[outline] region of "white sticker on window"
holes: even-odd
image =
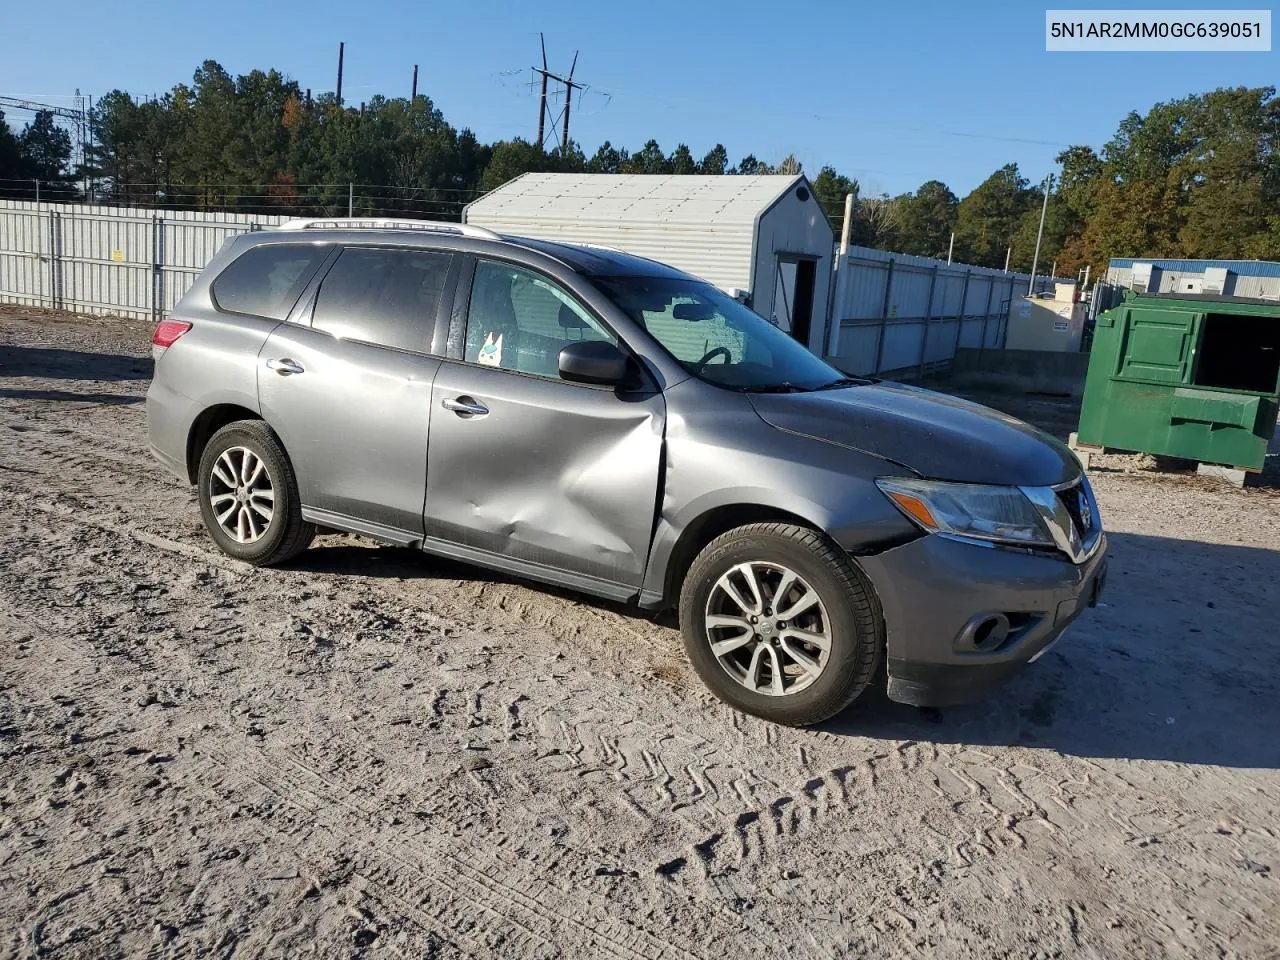
[[[479,351],[477,358],[477,363],[496,367],[501,365],[503,336],[499,334],[496,338],[493,334],[489,333]]]

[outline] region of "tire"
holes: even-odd
[[[277,436],[264,421],[246,420],[229,424],[213,434],[202,453],[197,474],[197,494],[204,525],[217,546],[227,555],[257,566],[274,566],[292,559],[308,547],[317,532],[314,525],[302,519],[298,488],[293,468]],[[252,485],[242,484],[241,468],[254,474]],[[220,512],[232,511],[220,521]]]
[[[848,556],[826,536],[811,529],[784,523],[759,523],[736,528],[711,541],[694,560],[682,584],[679,609],[680,623],[686,649],[697,673],[717,697],[737,709],[786,726],[804,726],[820,722],[842,711],[864,691],[876,675],[884,639],[883,619],[872,588]],[[768,616],[758,615],[756,625],[723,625],[730,620],[750,620],[749,608],[770,611]],[[782,589],[785,608],[772,609],[773,592]],[[778,620],[777,615],[808,605],[790,621]],[[752,595],[743,567],[748,564],[758,596]],[[755,631],[752,639],[742,641],[747,631]],[[720,657],[713,649],[713,642],[720,644]],[[787,572],[795,578],[784,587]],[[708,617],[721,622],[708,627]],[[826,650],[816,643],[825,637]],[[756,656],[763,665],[755,672]]]

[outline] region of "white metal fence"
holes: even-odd
[[[282,216],[143,209],[77,204],[54,204],[31,201],[0,201],[0,300],[91,313],[106,313],[154,319],[173,308],[229,236],[277,224],[288,218]]]
[[[920,374],[952,359],[959,348],[1003,348],[1012,303],[1028,293],[1029,275],[853,246],[839,260],[828,335],[828,355],[845,371],[854,374]]]
[[[156,319],[173,308],[226,239],[236,234],[277,225],[288,217],[0,200],[0,301],[73,310]],[[959,347],[1002,348],[1012,302],[1026,294],[1029,276],[853,246],[839,262],[827,336],[827,353],[845,371],[856,374],[918,374],[952,359]]]

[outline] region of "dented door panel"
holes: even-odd
[[[657,393],[624,395],[614,391],[458,362],[445,362],[432,388],[432,427],[428,455],[425,527],[428,538],[639,589],[656,512],[665,405]]]

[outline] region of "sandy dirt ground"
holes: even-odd
[[[1043,660],[985,704],[935,713],[892,704],[878,691],[818,730],[786,730],[733,713],[706,694],[686,664],[673,626],[615,606],[343,536],[326,536],[289,569],[257,571],[221,556],[203,532],[192,492],[150,460],[142,404],[150,373],[148,324],[61,316],[10,307],[0,309],[0,949],[2,957],[524,957],[655,958],[1016,957],[1274,957],[1280,954],[1280,504],[1274,484],[1242,490],[1121,460],[1101,464],[1094,479],[1113,547],[1109,592]],[[1057,417],[1047,400],[1014,412]]]

